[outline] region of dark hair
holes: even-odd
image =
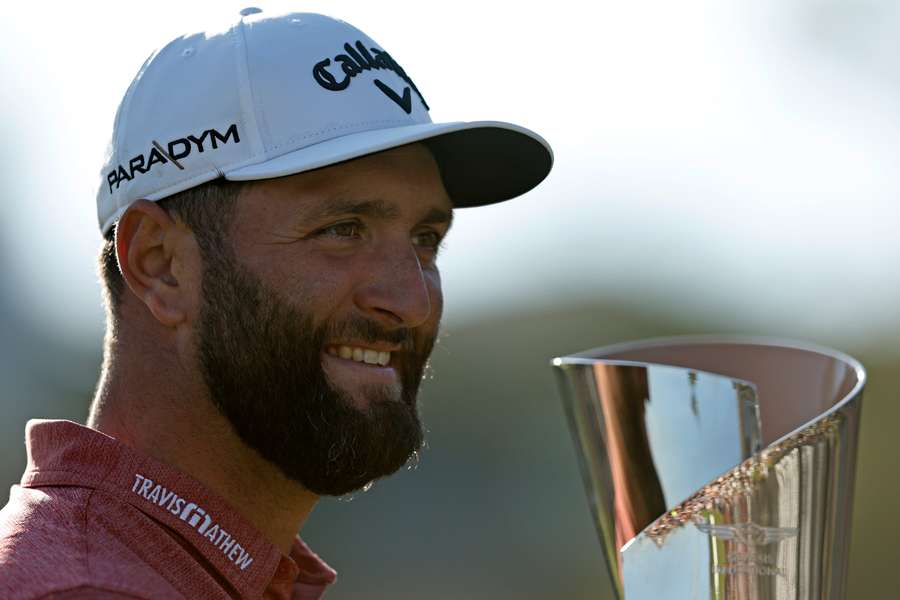
[[[157,201],[159,205],[171,215],[191,228],[195,235],[203,257],[209,256],[226,239],[233,215],[236,202],[244,183],[228,181],[223,178],[219,178]],[[103,288],[108,318],[111,324],[115,323],[119,316],[119,309],[125,289],[125,282],[119,267],[115,246],[115,226],[104,235],[104,242],[99,255],[99,274]]]

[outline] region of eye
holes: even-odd
[[[413,241],[415,244],[434,251],[437,251],[441,245],[442,239],[441,235],[437,232],[428,230],[418,233],[413,236]]]
[[[346,238],[355,239],[361,237],[361,233],[362,227],[360,223],[350,221],[334,224],[319,230],[318,234],[324,236],[338,238]]]

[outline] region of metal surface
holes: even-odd
[[[851,357],[826,349],[761,339],[677,338],[612,346],[553,360],[607,565],[620,598],[627,600],[661,599],[798,599],[823,600],[844,598],[860,405],[865,376],[862,366]]]

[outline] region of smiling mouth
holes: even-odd
[[[324,348],[327,354],[347,360],[375,366],[387,366],[390,362],[392,353],[363,347],[342,345],[331,345]]]

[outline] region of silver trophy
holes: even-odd
[[[672,338],[605,347],[553,360],[605,559],[618,596],[625,600],[766,600],[770,599],[837,600],[845,597],[858,430],[865,373],[861,364],[849,356],[827,349],[758,339]]]

